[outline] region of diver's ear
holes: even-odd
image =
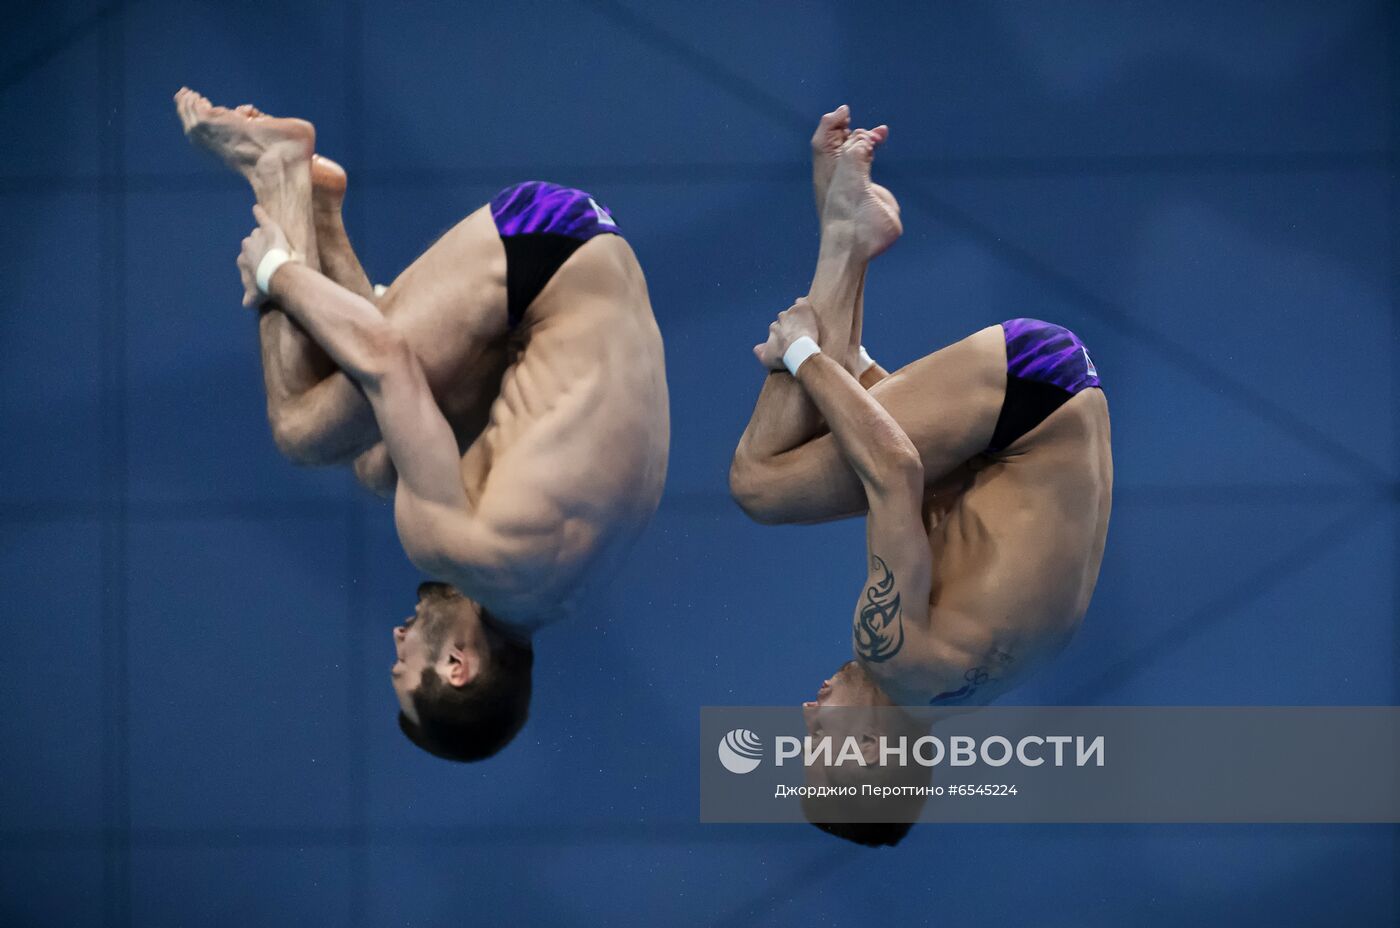
[[[865,733],[860,736],[859,740],[861,753],[866,765],[878,765],[880,761],[878,739],[875,735],[869,733]]]
[[[455,646],[444,648],[445,671],[443,675],[448,684],[457,687],[462,687],[474,681],[480,673],[482,661],[480,654],[474,649]]]

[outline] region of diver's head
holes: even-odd
[[[930,781],[929,769],[912,762],[902,766],[881,755],[882,745],[896,745],[902,736],[907,746],[927,733],[927,726],[897,707],[861,662],[852,660],[841,667],[820,689],[815,700],[804,703],[803,717],[812,740],[830,738],[832,763],[815,762],[804,767],[808,786],[856,787],[856,795],[802,799],[802,808],[809,821],[826,832],[868,846],[896,845],[908,832],[927,798],[923,795],[870,797],[860,787],[926,787]],[[849,742],[865,762],[864,766],[849,759],[844,763],[835,763]]]
[[[863,747],[873,744],[879,733],[876,729],[881,713],[872,710],[894,704],[860,661],[852,660],[842,665],[831,677],[823,681],[815,700],[803,703],[804,717],[809,733],[814,737],[830,736],[838,744],[850,736],[856,737]]]
[[[399,725],[406,736],[419,747],[439,757],[459,761],[477,761],[492,756],[512,740],[526,721],[531,696],[533,652],[529,642],[508,634],[482,607],[446,584],[432,582],[420,584],[415,614],[393,631],[396,656],[391,679],[400,704]]]

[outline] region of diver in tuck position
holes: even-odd
[[[421,585],[414,616],[395,629],[393,683],[400,704],[400,727],[415,744],[441,757],[471,761],[492,755],[515,736],[529,712],[534,632],[567,614],[585,580],[611,570],[656,510],[666,470],[670,426],[662,347],[641,268],[610,213],[587,193],[537,181],[511,186],[449,230],[385,289],[372,287],[349,244],[339,210],[347,182],[339,166],[314,154],[314,128],[304,120],[268,117],[250,105],[227,110],[184,88],[174,98],[186,135],[251,182],[259,227],[245,240],[239,260],[248,305],[257,305],[269,418],[277,445],[291,460],[308,465],[353,464],[362,483],[394,498],[398,535],[411,562],[438,581]]]
[[[843,107],[823,117],[813,139],[816,191],[823,233],[810,294],[780,315],[754,353],[770,371],[731,465],[731,492],[750,517],[767,524],[813,522],[865,514],[867,577],[853,615],[853,659],[842,665],[804,706],[809,731],[841,743],[853,736],[873,761],[881,734],[895,734],[906,714],[885,707],[983,705],[1008,691],[1067,644],[1088,607],[1102,560],[1111,503],[1112,473],[1108,408],[1094,364],[1079,337],[1060,326],[1023,317],[992,325],[887,375],[860,347],[866,265],[902,233],[897,202],[888,190],[870,181],[874,152],[889,130],[849,130],[849,111]],[[827,830],[867,844],[895,844],[909,824],[825,824]],[[871,770],[850,765],[811,768],[823,782],[870,782]]]

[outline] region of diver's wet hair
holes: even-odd
[[[407,738],[420,748],[440,758],[463,762],[473,762],[491,757],[512,741],[527,720],[532,690],[533,650],[531,646],[497,633],[489,633],[490,653],[481,672],[475,680],[461,687],[450,686],[431,666],[424,669],[419,686],[411,695],[418,719],[417,725],[400,711],[398,718],[399,726]],[[483,622],[490,624],[489,616],[483,612]]]
[[[913,823],[834,823],[812,822],[816,827],[825,832],[867,847],[895,846],[910,832]]]

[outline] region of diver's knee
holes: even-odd
[[[330,466],[344,462],[342,458],[330,453],[323,443],[317,441],[316,431],[307,420],[306,416],[294,410],[269,406],[268,418],[274,442],[281,454],[294,464],[306,467]]]
[[[393,497],[397,484],[397,472],[384,444],[379,443],[356,458],[354,462],[354,472],[358,481],[364,488],[381,497],[388,498]]]
[[[780,506],[780,495],[776,492],[777,484],[772,465],[738,452],[732,460],[729,475],[729,489],[732,497],[748,517],[761,524],[777,524],[783,521]]]

